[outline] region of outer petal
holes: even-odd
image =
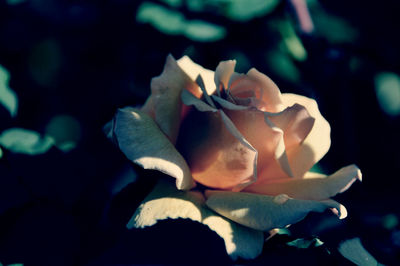
[[[153,117],[159,127],[169,138],[174,143],[175,143],[179,129],[180,123],[180,116],[182,108],[182,105],[180,97],[182,90],[185,89],[196,92],[199,90],[196,84],[181,69],[178,64],[172,56],[168,55],[163,71],[161,75],[152,79],[151,84],[151,91],[153,92],[143,107],[142,110],[152,117]]]
[[[328,177],[321,177],[302,179],[282,179],[267,181],[262,184],[254,184],[246,187],[245,191],[255,193],[273,196],[281,194],[286,194],[291,197],[298,199],[315,200],[322,200],[327,199],[345,191],[358,179],[361,180],[361,171],[356,165],[351,165],[341,169]]]
[[[168,139],[161,131],[152,118],[140,111],[133,108],[127,107],[128,108],[119,109],[116,115],[114,129],[115,135],[119,146],[122,151],[129,159],[147,169],[152,169],[157,170],[176,178],[176,185],[178,189],[189,189],[194,186],[194,183],[188,166],[183,158]]]
[[[204,205],[205,200],[203,196],[200,192],[186,192],[178,191],[170,184],[162,180],[160,182],[139,207],[127,225],[128,228],[140,228],[153,225],[158,221],[170,218],[174,219],[179,218],[188,218],[194,221],[200,222],[206,225],[224,239],[226,250],[233,260],[241,257],[247,259],[253,259],[261,253],[263,244],[263,232],[244,227],[220,216],[209,209]]]
[[[297,103],[305,107],[310,115],[316,120],[311,131],[304,140],[301,145],[292,149],[288,149],[287,152],[291,167],[296,176],[302,176],[317,162],[324,156],[329,149],[331,141],[330,138],[330,125],[323,117],[319,111],[318,106],[315,100],[303,96],[292,94],[282,94],[282,100],[285,105],[290,106]]]
[[[213,94],[215,92],[216,88],[214,81],[214,72],[199,65],[195,63],[187,56],[183,56],[182,58],[178,60],[178,64],[179,66],[193,81],[196,80],[199,75],[202,77],[205,85],[205,87],[209,95]],[[198,97],[202,95],[201,94],[199,95],[191,91],[194,95]]]
[[[347,214],[345,207],[332,200],[320,201],[300,200],[289,198],[285,193],[274,197],[241,192],[215,191],[206,191],[207,200],[206,205],[219,214],[245,226],[259,230],[266,231],[276,228],[281,228],[290,224],[296,223],[305,217],[310,211],[321,212],[328,208],[334,208],[334,212],[341,218],[345,218]]]

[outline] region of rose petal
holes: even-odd
[[[214,81],[214,72],[199,65],[195,63],[187,56],[183,56],[182,58],[178,60],[178,64],[181,69],[194,81],[200,74],[204,80],[205,88],[206,89],[208,94],[211,95],[215,92],[216,88]],[[196,97],[202,96],[197,94],[192,92]]]
[[[273,196],[281,194],[286,194],[292,198],[310,200],[320,200],[327,199],[345,191],[357,180],[361,180],[361,171],[356,165],[350,165],[339,170],[330,176],[329,177],[300,179],[282,179],[267,181],[262,184],[253,184],[245,188],[246,192],[256,193]]]
[[[114,131],[119,146],[123,153],[131,160],[146,169],[152,169],[157,170],[176,178],[176,185],[178,189],[189,189],[193,187],[194,183],[188,166],[183,158],[168,139],[161,131],[154,121],[145,113],[129,107],[118,110],[115,120],[115,127]]]
[[[224,189],[240,190],[245,186],[255,181],[257,174],[256,170],[257,152],[240,133],[222,110],[216,110],[197,99],[198,102],[192,104],[198,109],[192,111],[187,117],[181,128],[178,145],[177,146],[187,160],[194,178],[198,182],[209,187]],[[194,102],[196,98],[192,96],[190,101]],[[184,103],[189,103],[185,99]],[[208,106],[208,110],[204,107]]]
[[[292,147],[301,143],[305,139],[312,129],[315,119],[309,115],[306,109],[302,106],[298,104],[294,104],[293,106],[287,108],[282,112],[276,115],[269,116],[269,119],[278,127],[284,131],[284,140],[286,149],[290,149]]]
[[[292,175],[285,151],[284,135],[282,130],[277,127],[271,122],[266,114],[258,110],[253,109],[243,110],[232,110],[224,109],[224,111],[244,137],[258,152],[258,156],[257,167],[258,177],[263,177],[259,174],[267,170],[274,173],[271,177],[288,177]]]
[[[215,72],[214,81],[217,88],[222,84],[226,90],[228,88],[228,84],[231,76],[234,72],[234,69],[236,64],[236,60],[229,60],[225,61],[221,61],[218,65]]]
[[[257,103],[262,103],[262,106],[259,107],[260,110],[270,112],[279,112],[283,110],[284,106],[281,98],[281,94],[279,89],[273,81],[269,77],[258,71],[254,68],[251,68],[245,76],[232,76],[231,85],[232,93],[233,95],[235,90],[242,90],[246,88],[250,88],[256,93],[256,98],[260,101]],[[252,85],[251,87],[247,86]]]
[[[223,238],[227,252],[234,260],[240,257],[246,259],[252,259],[256,257],[261,253],[263,244],[263,232],[244,227],[225,218],[220,216],[209,209],[204,205],[205,199],[201,193],[192,191],[188,192],[177,191],[170,183],[160,180],[155,189],[150,193],[139,207],[126,226],[129,228],[141,228],[154,225],[157,221],[170,218],[174,219],[181,218],[188,218],[194,221],[200,222],[206,225],[212,230],[216,232],[219,236]]]
[[[332,200],[318,201],[303,200],[293,199],[284,194],[281,194],[275,197],[249,193],[240,192],[218,191],[207,190],[206,193],[207,200],[206,202],[207,206],[219,214],[245,226],[258,230],[267,231],[276,228],[282,228],[290,224],[296,223],[301,220],[310,212],[322,212],[328,208],[333,208],[333,211],[341,218],[345,218],[347,214],[345,207]]]
[[[170,55],[168,55],[163,71],[161,75],[152,79],[151,84],[151,95],[143,107],[142,110],[152,117],[163,132],[168,136],[172,143],[175,143],[180,125],[180,117],[182,106],[180,96],[183,89],[185,88],[191,91],[197,91],[199,90],[197,86],[181,69],[174,58]]]
[[[291,149],[288,149],[287,152],[290,164],[295,176],[302,176],[316,163],[324,156],[329,149],[331,141],[330,140],[330,128],[329,124],[322,116],[319,111],[318,106],[315,100],[303,96],[292,94],[282,94],[283,103],[288,106],[292,106],[293,104],[297,103],[305,107],[310,115],[315,119],[314,125],[310,132],[300,145]]]

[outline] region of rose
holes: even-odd
[[[228,254],[234,259],[238,257],[253,258],[261,253],[263,242],[263,232],[276,228],[280,228],[301,220],[311,211],[321,212],[330,207],[341,219],[347,215],[345,207],[329,198],[346,190],[357,179],[361,179],[361,171],[354,165],[345,167],[328,177],[308,171],[330,148],[330,126],[320,113],[315,101],[306,97],[293,94],[282,94],[272,80],[253,68],[246,74],[234,73],[235,61],[222,61],[214,73],[192,62],[187,56],[176,61],[172,56],[168,56],[163,72],[151,81],[151,95],[141,109],[128,107],[119,110],[113,121],[111,133],[122,151],[129,159],[147,169],[154,169],[176,178],[176,187],[163,178],[139,207],[128,224],[128,228],[151,226],[161,219],[174,218],[188,218],[207,225],[224,239]],[[196,182],[207,186],[207,190],[194,188]]]

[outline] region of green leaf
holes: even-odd
[[[352,239],[346,240],[341,243],[340,244],[338,249],[342,256],[343,256],[349,260],[357,265],[370,266],[374,266],[381,265],[363,246],[360,240],[360,238],[354,238]]]
[[[160,0],[163,2],[171,6],[172,7],[178,7],[182,6],[183,1],[181,0]]]
[[[16,93],[8,87],[9,77],[9,73],[4,67],[0,66],[0,104],[2,104],[10,113],[12,117],[15,117],[17,113],[18,103],[18,99]]]
[[[375,85],[376,95],[379,103],[384,112],[392,116],[396,116],[400,114],[400,78],[397,74],[390,72],[380,72],[375,77]]]
[[[204,21],[198,20],[190,20],[192,21],[187,21],[184,31],[184,35],[190,39],[194,40],[195,41],[216,41],[224,38],[226,34],[226,31],[224,27],[209,23]]]
[[[220,1],[216,0],[219,2],[227,2],[228,4],[226,16],[233,20],[242,21],[242,22],[250,20],[256,17],[260,17],[265,15],[273,11],[278,4],[279,4],[280,0],[240,0]]]
[[[316,238],[308,239],[300,238],[287,243],[285,243],[289,246],[291,246],[303,249],[314,247],[318,247],[324,244],[320,239]]]
[[[267,62],[275,73],[285,79],[290,81],[294,83],[298,82],[300,78],[300,73],[298,69],[290,57],[285,53],[278,50],[276,50],[267,53]]]
[[[7,0],[7,4],[11,5],[15,5],[20,4],[26,2],[26,0]]]
[[[283,39],[282,41],[282,45],[287,52],[296,60],[301,61],[303,61],[307,59],[307,52],[304,47],[299,37],[297,36],[292,24],[289,20],[282,20],[273,24],[277,25],[281,34]]]
[[[224,27],[200,20],[186,20],[180,12],[171,10],[159,5],[149,2],[144,2],[138,9],[136,16],[137,21],[143,23],[148,23],[163,33],[173,35],[183,35],[192,40],[197,41],[206,41],[211,42],[219,40],[225,37],[226,31]]]
[[[3,152],[0,146],[0,160],[3,156]],[[1,265],[0,264],[0,266],[1,266]]]
[[[0,136],[0,145],[11,151],[15,153],[19,153],[33,155],[40,154],[44,153],[52,147],[55,141],[50,137],[46,136],[41,137],[39,133],[30,130],[19,128],[11,128],[11,129],[4,130]]]
[[[55,142],[55,146],[62,151],[67,152],[75,148],[77,144],[81,137],[81,126],[77,119],[71,116],[67,115],[58,115],[53,117],[47,125],[45,131],[47,135],[53,138]]]

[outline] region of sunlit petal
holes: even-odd
[[[234,72],[234,69],[236,64],[236,60],[226,60],[228,61],[224,61],[220,62],[216,69],[214,78],[215,84],[218,89],[221,83],[225,89],[228,88],[228,83],[231,76]]]
[[[159,128],[152,118],[143,112],[133,108],[128,107],[118,110],[115,120],[114,132],[119,146],[123,153],[131,160],[146,169],[152,169],[157,170],[176,178],[176,185],[178,189],[190,189],[194,185],[189,168],[183,158],[168,139]]]
[[[281,194],[286,194],[291,197],[298,199],[315,200],[320,200],[327,199],[345,191],[357,180],[361,180],[361,172],[358,167],[354,165],[350,165],[341,169],[328,177],[318,177],[303,179],[295,179],[291,178],[274,180],[267,181],[261,184],[254,184],[246,187],[245,191],[253,193],[256,193],[273,196]]]
[[[218,191],[213,191],[209,190],[205,192],[207,198],[206,205],[221,215],[230,219],[238,223],[251,228],[259,230],[266,231],[276,228],[281,228],[301,220],[310,212],[322,212],[331,207],[336,214],[341,218],[345,218],[347,214],[344,206],[332,200],[317,201],[293,199],[284,194],[273,196],[268,196],[256,194],[240,192]]]
[[[188,192],[178,191],[169,183],[161,179],[155,188],[146,198],[139,207],[127,225],[128,228],[141,228],[154,225],[157,221],[167,219],[187,218],[204,224],[223,238],[227,252],[233,260],[239,257],[246,259],[253,259],[261,253],[263,244],[263,233],[259,231],[242,226],[225,218],[218,215],[205,206],[205,199],[201,193],[192,191]]]
[[[326,154],[329,149],[331,141],[330,138],[330,125],[321,114],[318,108],[318,106],[315,100],[303,96],[292,94],[282,94],[283,103],[288,106],[291,106],[297,103],[305,107],[310,115],[316,120],[310,132],[300,145],[287,150],[290,165],[296,176],[301,177],[316,163]]]

